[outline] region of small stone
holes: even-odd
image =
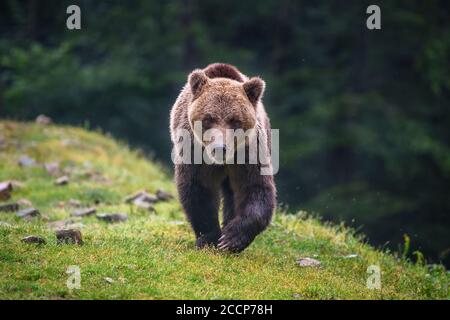
[[[5,190],[10,191],[12,191],[13,187],[13,186],[11,182],[12,181],[3,181],[5,182],[0,182],[0,192]]]
[[[103,214],[97,214],[96,217],[100,220],[101,220],[105,221],[109,223],[118,222],[122,222],[127,220],[128,218],[127,214],[123,213],[111,214],[101,213]]]
[[[291,296],[295,299],[302,299],[303,298],[302,295],[298,294],[299,293],[295,293]]]
[[[11,183],[13,190],[22,188],[26,185],[24,183],[16,180],[10,180],[9,182]]]
[[[63,243],[70,244],[75,244],[82,245],[83,243],[82,236],[80,231],[75,229],[63,229],[59,230],[56,230],[56,236],[58,245],[59,244],[65,244]]]
[[[25,155],[23,156],[21,156],[18,160],[18,165],[22,167],[32,167],[37,165],[37,162],[33,159]]]
[[[139,208],[143,208],[142,209],[154,212],[155,210],[151,203],[144,201],[140,198],[138,198],[133,201],[133,204]]]
[[[21,239],[21,241],[26,243],[41,244],[46,244],[46,240],[44,238],[37,236],[30,235],[32,236],[27,236]]]
[[[170,200],[174,198],[171,194],[162,190],[158,189],[156,193],[157,198],[162,201],[166,201]]]
[[[138,198],[142,196],[142,195],[146,193],[146,191],[144,190],[140,190],[142,191],[139,191],[131,195],[129,195],[126,197],[125,198],[125,203],[131,203]]]
[[[106,282],[110,284],[114,283],[114,280],[113,279],[109,277],[104,277],[106,278],[103,278]]]
[[[11,198],[11,193],[13,189],[12,183],[9,181],[5,182],[1,182],[0,185],[0,201],[4,201],[7,200]]]
[[[28,208],[23,210],[22,210],[16,213],[18,214],[15,214],[19,217],[26,219],[31,219],[31,218],[40,216],[40,213],[37,209],[33,208]]]
[[[133,194],[125,197],[124,202],[127,203],[131,203],[139,197],[141,193],[137,194]]]
[[[139,201],[150,203],[155,203],[159,200],[157,196],[148,193],[144,193],[134,201],[140,200]]]
[[[22,207],[31,207],[33,206],[31,201],[27,200],[29,199],[22,198],[17,201],[17,204]]]
[[[57,162],[50,162],[52,163],[48,163],[44,164],[44,167],[48,174],[49,174],[52,176],[57,176],[61,174],[60,167],[59,163]]]
[[[67,201],[62,201],[58,202],[57,207],[61,208],[68,207],[76,208],[80,208],[82,207],[82,203],[79,200],[71,199]]]
[[[52,123],[52,119],[49,117],[45,115],[42,114],[38,116],[35,121],[36,121],[37,124],[44,125],[48,125]]]
[[[356,254],[350,254],[342,257],[345,259],[353,259],[358,257],[358,255]]]
[[[96,213],[96,208],[92,207],[90,208],[89,208],[77,210],[71,213],[71,216],[76,217],[80,217],[89,216]]]
[[[61,186],[66,185],[69,183],[69,179],[68,176],[63,176],[55,180],[55,185]]]
[[[67,205],[73,207],[77,208],[81,207],[81,202],[79,200],[71,199],[67,202]]]
[[[86,171],[84,174],[84,176],[94,182],[103,183],[110,183],[111,181],[101,173],[97,171]]]
[[[302,258],[298,260],[297,259],[297,264],[302,267],[316,267],[321,265],[321,262],[317,260],[312,258],[306,257],[307,258]]]
[[[0,212],[15,212],[19,210],[19,205],[16,203],[6,203],[8,204],[4,204],[0,205]]]

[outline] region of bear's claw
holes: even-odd
[[[245,235],[243,235],[239,232],[233,232],[233,228],[231,228],[227,230],[226,229],[224,234],[219,238],[218,245],[218,249],[220,250],[233,252],[237,253],[242,251],[250,244],[251,240]]]

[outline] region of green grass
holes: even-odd
[[[193,235],[176,200],[156,204],[156,213],[150,213],[123,203],[124,196],[144,188],[153,193],[160,188],[175,194],[172,178],[163,167],[103,135],[72,127],[46,126],[2,121],[0,125],[0,137],[6,141],[6,146],[0,147],[0,181],[17,180],[24,183],[22,187],[14,191],[12,201],[26,197],[43,214],[42,218],[29,222],[21,220],[12,213],[0,213],[0,220],[11,225],[0,224],[0,299],[296,299],[448,299],[449,275],[443,267],[412,263],[395,255],[375,249],[354,236],[353,231],[344,227],[325,224],[301,212],[296,215],[289,215],[278,212],[271,226],[241,255],[226,254],[213,249],[195,251]],[[57,245],[54,232],[46,226],[50,222],[68,218],[72,209],[57,205],[72,198],[77,199],[86,205],[93,205],[98,199],[97,212],[126,212],[129,216],[127,223],[107,224],[92,217],[82,218],[84,245]],[[42,167],[22,168],[17,165],[17,159],[22,155],[28,155],[41,163],[60,161],[63,168],[70,170],[71,180],[67,186],[54,186],[54,179]],[[366,282],[368,277],[367,268],[371,265],[378,265],[381,270],[381,289],[367,289]],[[72,265],[79,266],[81,271],[81,288],[71,290],[65,285],[69,276],[65,271]],[[27,235],[41,235],[48,243],[40,246],[22,243],[21,238]],[[321,262],[321,267],[299,267],[295,261],[303,257],[313,257]],[[105,179],[91,179],[85,174],[97,170]],[[113,278],[113,283],[105,282],[104,277]],[[357,258],[344,258],[351,254],[356,254]]]

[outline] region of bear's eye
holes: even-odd
[[[241,127],[241,123],[238,119],[234,118],[232,118],[228,120],[229,125],[231,128],[236,129]]]

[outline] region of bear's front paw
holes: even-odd
[[[235,253],[238,253],[242,251],[252,242],[253,238],[244,232],[239,228],[233,227],[232,225],[225,228],[221,237],[219,238],[218,249]]]
[[[212,232],[212,233],[199,236],[196,240],[196,247],[197,249],[201,249],[208,246],[213,247],[217,245],[219,234],[216,232]]]

